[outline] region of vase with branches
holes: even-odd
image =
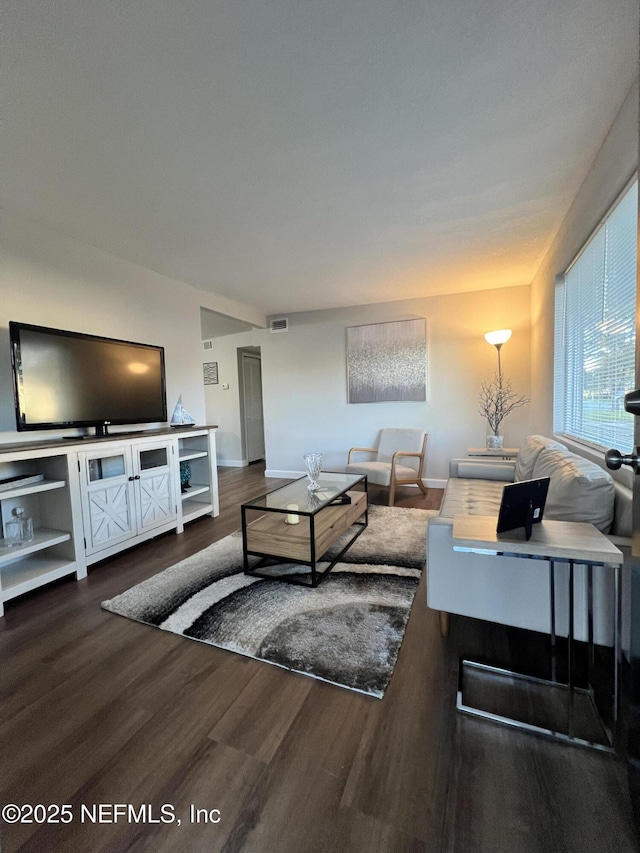
[[[479,402],[479,412],[485,419],[491,432],[487,439],[487,448],[492,449],[498,449],[502,446],[503,438],[501,434],[501,426],[504,419],[516,409],[529,404],[530,400],[523,396],[518,397],[517,393],[512,388],[510,380],[504,377],[500,371],[496,374],[491,382],[482,381]]]

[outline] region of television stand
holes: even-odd
[[[90,435],[0,445],[0,484],[4,481],[5,487],[0,489],[0,618],[4,612],[4,603],[62,577],[73,575],[78,579],[86,577],[87,566],[170,530],[181,533],[186,523],[206,515],[216,517],[219,513],[215,436],[216,426],[197,427],[183,430],[166,427],[126,434],[113,432],[102,437]],[[18,506],[33,520],[34,538],[21,544],[8,543],[1,535]],[[190,463],[192,488],[186,494],[180,494],[181,462]]]

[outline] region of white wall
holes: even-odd
[[[429,433],[427,480],[445,480],[449,459],[485,442],[485,422],[477,412],[481,380],[490,380],[497,367],[496,350],[484,341],[484,332],[497,328],[512,327],[514,336],[503,349],[503,369],[519,394],[530,397],[530,292],[528,286],[403,301],[289,315],[289,332],[272,335],[264,329],[214,340],[214,354],[206,359],[219,362],[220,385],[207,387],[207,418],[218,424],[222,461],[241,459],[238,385],[236,351],[239,346],[261,346],[267,468],[268,475],[303,473],[302,454],[319,449],[325,455],[324,469],[342,470],[350,446],[375,444],[378,430],[385,426],[424,427]],[[428,401],[424,402],[347,404],[346,327],[413,317],[427,318]],[[516,411],[505,423],[506,443],[517,445],[529,431],[534,405]],[[221,390],[224,382],[231,384],[228,391]]]
[[[239,317],[248,321],[265,324],[265,317],[247,307],[199,290],[101,251],[28,223],[15,221],[4,228],[0,263],[0,442],[43,438],[54,433],[15,433],[8,333],[8,321],[14,320],[165,346],[168,414],[169,418],[179,394],[183,394],[183,404],[201,424],[206,420],[202,375],[200,306]]]
[[[262,329],[256,329],[248,332],[219,337],[214,340],[214,349],[203,354],[203,363],[214,362],[218,364],[218,384],[205,386],[206,415],[209,423],[218,424],[217,441],[217,453],[219,465],[230,467],[248,465],[242,439],[240,388],[237,351],[239,347],[259,346],[269,333]]]
[[[533,432],[550,435],[553,423],[553,358],[555,277],[566,269],[637,169],[638,161],[638,85],[636,81],[624,102],[579,192],[573,202],[533,281],[531,290],[532,356],[533,372],[532,393],[537,402],[532,424]]]

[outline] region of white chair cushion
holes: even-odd
[[[419,429],[383,428],[380,432],[380,437],[378,447],[377,461],[391,463],[394,453],[400,450],[411,452],[422,452],[425,431]],[[401,457],[402,465],[413,469],[413,477],[419,471],[420,459],[408,457]]]
[[[533,478],[533,474],[534,466],[539,454],[543,449],[566,450],[567,448],[558,442],[540,435],[530,435],[525,438],[516,458],[514,481],[528,480]]]
[[[542,449],[538,455],[533,470],[533,478],[550,477],[550,485],[544,514],[545,518],[556,520],[586,522],[593,524],[604,533],[609,532],[613,519],[615,496],[614,482],[610,474],[593,462],[566,450]]]
[[[367,462],[351,463],[346,466],[347,473],[364,474],[368,476],[368,481],[377,485],[389,486],[391,478],[391,463],[374,461],[375,462]],[[396,475],[397,479],[410,479],[415,480],[417,475],[416,469],[397,464],[396,467]]]

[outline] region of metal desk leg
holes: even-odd
[[[593,565],[587,566],[587,576],[588,616],[588,647],[587,670],[587,685],[590,686],[591,681],[590,674],[595,662],[594,630],[593,625]]]
[[[569,738],[573,738],[574,704],[574,561],[570,559],[569,564],[569,623],[567,655],[568,677],[568,709],[567,730]]]
[[[621,566],[616,565],[614,569],[614,592],[615,596],[614,617],[614,643],[615,647],[614,676],[613,719],[611,738],[613,747],[615,748],[619,716],[619,694],[620,686],[619,682],[621,669],[622,657],[621,628],[622,616],[622,597]]]
[[[615,730],[611,735],[605,730],[608,743],[595,742],[576,736],[576,712],[575,701],[577,695],[590,694],[590,689],[584,690],[575,686],[575,616],[574,573],[575,560],[563,560],[569,566],[569,593],[567,651],[567,683],[556,681],[556,641],[557,635],[555,597],[555,563],[551,559],[549,572],[552,668],[553,680],[545,680],[462,658],[459,665],[456,705],[458,711],[473,716],[575,745],[585,746],[609,754],[615,754]],[[464,672],[482,672],[489,677],[509,678],[517,682],[567,692],[567,733],[554,728],[548,728],[497,713],[467,703],[464,696]],[[621,655],[621,635],[620,631],[621,599],[620,566],[610,565],[615,571],[615,651],[614,722],[618,719],[619,674]],[[598,716],[593,697],[590,697],[594,714]],[[587,568],[594,564],[584,563]],[[590,638],[594,631],[590,627]]]
[[[550,634],[551,656],[551,681],[557,682],[557,662],[556,639],[556,624],[555,601],[555,562],[549,559],[549,574],[550,596]]]

